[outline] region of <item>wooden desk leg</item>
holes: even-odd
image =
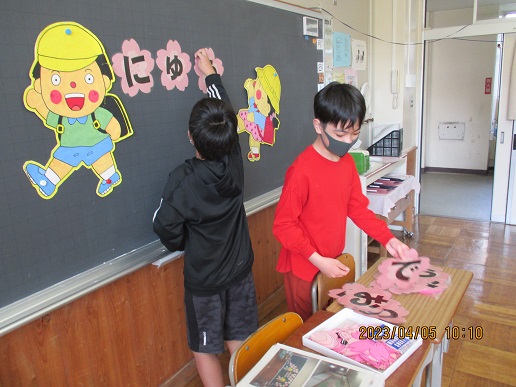
[[[381,244],[380,245],[380,257],[387,257],[388,255],[386,248]]]

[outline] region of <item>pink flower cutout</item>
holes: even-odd
[[[420,257],[410,260],[402,260],[390,258],[383,261],[378,268],[379,272],[376,277],[376,281],[379,286],[384,289],[388,289],[394,286],[401,289],[413,290],[418,281],[420,273],[428,269],[430,265],[430,259],[427,257]]]
[[[329,291],[330,296],[334,297],[342,305],[358,313],[383,320],[395,324],[400,324],[406,321],[405,317],[409,314],[409,311],[401,306],[399,302],[393,299],[391,293],[378,287],[366,287],[359,283],[345,283],[341,289],[333,289]]]
[[[207,48],[206,51],[208,57],[211,61],[213,66],[218,74],[222,76],[224,69],[221,59],[215,58],[215,54],[211,48]],[[203,72],[199,69],[198,64],[198,60],[199,59],[195,58],[195,62],[194,69],[195,73],[199,76],[198,83],[199,88],[203,93],[207,93],[207,89],[205,81],[205,76]]]
[[[166,49],[159,50],[157,53],[156,65],[162,70],[161,79],[161,83],[167,90],[171,90],[175,87],[183,92],[189,83],[188,76],[192,66],[189,55],[185,53],[181,52],[181,47],[177,41],[169,40]]]
[[[393,349],[388,346],[382,341],[376,341],[367,339],[365,340],[358,340],[350,345],[350,350],[356,353],[362,361],[358,360],[362,363],[367,364],[381,370],[385,370],[401,356],[400,352]],[[356,332],[356,339],[360,335]]]
[[[342,287],[346,294],[337,299],[339,303],[356,311],[359,312],[363,310],[368,310],[371,308],[381,310],[386,303],[391,299],[392,295],[388,292],[382,289],[378,289],[368,288],[359,283],[347,283]]]
[[[133,39],[123,41],[122,48],[122,53],[117,53],[112,58],[114,73],[121,78],[123,92],[132,97],[136,95],[140,91],[146,93],[150,92],[154,84],[153,78],[151,74],[154,67],[154,62],[149,51],[145,50],[140,50],[138,43]]]

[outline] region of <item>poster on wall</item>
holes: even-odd
[[[334,65],[336,67],[351,67],[351,35],[343,33],[335,32],[333,35]]]
[[[366,42],[361,40],[357,40],[353,39],[352,42],[352,68],[356,70],[366,70],[367,56],[367,49]]]

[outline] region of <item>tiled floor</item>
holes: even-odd
[[[450,173],[443,173],[429,172],[421,175],[421,184],[419,213],[424,215],[443,216],[464,219],[486,221],[490,220],[491,207],[493,183],[493,173],[482,175]]]
[[[407,244],[417,249],[420,255],[430,257],[435,265],[459,268],[473,271],[474,277],[457,311],[453,324],[462,327],[482,327],[483,338],[479,340],[460,339],[451,341],[449,352],[444,356],[443,387],[508,386],[516,386],[516,227],[493,223],[420,215],[415,218],[414,238],[405,240]],[[202,387],[198,377],[182,384],[189,387]],[[282,305],[265,319],[269,319],[285,311],[286,306]],[[225,368],[228,364],[229,355],[225,353],[221,358]],[[371,254],[370,261],[374,261],[377,257]],[[398,236],[402,238],[401,231]]]
[[[411,246],[415,247],[421,255],[429,256],[436,265],[465,269],[473,272],[474,277],[456,314],[453,324],[461,327],[481,327],[484,337],[480,340],[459,339],[451,342],[449,353],[444,357],[443,386],[516,386],[516,297],[516,227],[487,222],[481,222],[426,216],[419,216],[416,220],[416,229]]]

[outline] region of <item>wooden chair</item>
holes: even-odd
[[[312,307],[313,313],[319,310],[326,309],[333,299],[328,294],[329,290],[340,288],[346,283],[355,281],[355,261],[352,255],[346,253],[336,258],[350,269],[349,273],[345,277],[331,278],[327,277],[319,272],[314,279],[312,285]]]
[[[302,319],[297,313],[291,312],[287,312],[275,318],[262,326],[245,340],[233,353],[230,359],[229,368],[229,374],[231,386],[235,386],[238,381],[244,377],[251,369],[274,344],[282,342],[304,323]]]

